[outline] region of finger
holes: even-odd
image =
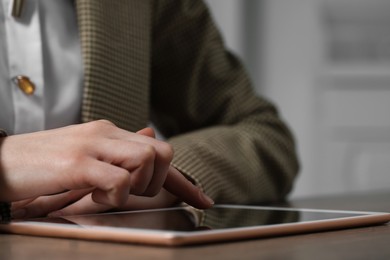
[[[162,208],[171,207],[176,205],[180,202],[178,198],[164,189],[161,189],[161,190],[157,195],[153,197],[149,197],[139,196],[130,195],[128,200],[126,204],[119,208],[121,210],[140,210],[147,209]]]
[[[89,166],[81,169],[77,169],[78,173],[75,175],[80,175],[80,179],[75,182],[66,183],[69,185],[64,187],[70,190],[75,189],[96,187],[95,188],[92,193],[92,197],[95,202],[111,206],[119,206],[125,203],[130,192],[131,185],[129,172],[127,170],[117,166],[91,158],[89,162],[84,164]]]
[[[110,210],[122,210],[120,211],[129,210],[140,210],[149,209],[170,207],[175,205],[179,203],[177,197],[171,194],[163,188],[155,197],[148,197],[132,195],[129,195],[127,202],[122,206],[118,208],[113,208],[109,206],[97,203],[92,200],[91,194],[88,194],[79,200],[59,210],[49,213],[49,217],[56,217],[70,215],[74,215],[93,214]]]
[[[115,156],[116,161],[112,162],[115,164],[125,169],[129,172],[131,185],[130,193],[137,195],[143,195],[154,178],[162,178],[157,174],[155,173],[156,167],[160,166],[156,161],[156,151],[154,147],[150,145],[136,142],[125,142],[117,140],[113,140],[113,144],[108,144],[117,148],[115,153],[111,154]]]
[[[46,216],[50,212],[58,210],[75,201],[81,198],[86,194],[90,193],[91,189],[86,189],[84,190],[77,190],[71,191],[56,195],[39,197],[35,199],[30,201],[30,203],[26,204],[22,207],[14,208],[11,213],[14,218],[30,218]]]
[[[144,195],[149,196],[155,196],[160,190],[166,178],[153,178],[152,182],[151,183],[146,191]],[[155,132],[152,128],[148,127],[138,131],[137,134],[139,134],[155,138]],[[168,170],[166,168],[160,169],[162,168],[158,168],[162,171],[161,172]],[[156,172],[156,175],[161,176],[159,175],[164,173],[162,173]],[[159,167],[161,166],[156,166]]]
[[[155,132],[152,128],[148,127],[143,129],[142,129],[137,132],[137,134],[139,134],[153,138],[155,138]]]
[[[155,149],[155,154],[154,171],[153,178],[150,178],[151,182],[146,189],[145,182],[132,186],[133,190],[132,194],[147,196],[155,196],[160,190],[165,180],[170,163],[173,158],[173,149],[171,145],[165,142],[155,140],[155,133],[153,129],[148,127],[138,131],[134,140],[132,135],[131,140],[142,143],[152,145]],[[121,129],[117,129],[117,137],[124,138],[130,138],[129,133]],[[138,178],[135,176],[134,178],[136,182],[144,180],[144,178]],[[136,139],[140,136],[143,136],[149,139]]]
[[[22,208],[26,205],[31,203],[33,201],[37,199],[39,197],[34,197],[32,198],[26,199],[18,201],[12,203],[11,208],[11,210],[15,211],[16,210],[20,208]]]
[[[135,141],[152,145],[158,148],[163,148],[167,143],[163,141],[156,139],[154,130],[150,127],[144,128],[135,133],[122,129],[109,122],[105,120],[100,120],[89,123],[96,129],[94,131],[99,133],[99,135],[105,133],[105,136],[112,139]]]
[[[167,177],[163,187],[168,191],[177,197],[184,202],[194,207],[201,209],[210,208],[214,203],[214,201],[200,190],[198,187],[193,184],[182,175],[178,170],[171,166],[169,169]]]
[[[82,133],[86,133],[88,137],[89,136],[97,136],[99,137],[104,136],[105,138],[126,141],[124,140],[137,142],[151,145],[155,147],[159,157],[166,161],[171,161],[173,157],[173,150],[171,146],[167,143],[163,141],[157,140],[155,137],[154,130],[151,128],[145,128],[138,131],[138,133],[133,133],[123,129],[119,128],[112,123],[106,120],[99,120],[97,121],[90,122],[82,125]],[[74,127],[74,131],[79,130],[79,128]]]
[[[130,141],[112,140],[106,141],[99,143],[99,153],[94,156],[111,164],[116,165],[127,170],[129,172],[131,185],[130,193],[135,195],[152,196],[156,195],[161,189],[167,175],[170,163],[170,161],[166,161],[160,157],[159,157],[155,147],[148,144]]]
[[[112,209],[112,207],[107,205],[97,203],[93,201],[91,192],[90,193],[85,195],[85,196],[71,204],[63,208],[55,210],[55,211],[49,213],[48,216],[53,217],[57,217],[69,215],[74,215],[93,214],[107,211],[108,210]]]
[[[146,144],[151,145],[155,147],[157,156],[156,155],[157,163],[163,162],[166,163],[166,162],[170,163],[173,158],[173,149],[171,145],[166,142],[159,140],[155,139],[155,133],[153,129],[149,127],[137,131],[137,133],[132,133],[122,129],[118,128],[112,129],[113,130],[110,134],[111,139],[125,140],[137,142]]]

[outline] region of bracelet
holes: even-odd
[[[10,203],[2,202],[0,202],[0,222],[6,222],[10,221],[11,217],[11,213],[10,209],[11,205]],[[7,134],[4,130],[0,129],[0,137],[6,137],[7,135]]]
[[[11,212],[10,207],[11,209],[11,204],[9,203],[4,202],[0,202],[0,222],[9,222],[11,219]]]

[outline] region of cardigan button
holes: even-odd
[[[35,90],[35,86],[33,82],[31,82],[31,80],[26,76],[21,75],[14,77],[14,79],[15,82],[18,86],[21,91],[23,91],[26,95],[30,95],[34,94]]]

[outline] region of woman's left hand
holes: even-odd
[[[27,218],[40,217],[48,215],[54,217],[69,215],[77,215],[98,213],[110,210],[135,210],[170,207],[179,203],[178,199],[163,188],[155,197],[149,197],[130,195],[129,196],[127,203],[119,208],[112,208],[106,205],[96,203],[92,199],[90,189],[85,189],[83,190],[75,190],[56,195],[46,196],[15,202],[12,205],[11,213],[13,218]]]

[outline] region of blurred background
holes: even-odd
[[[242,59],[250,74],[257,92],[271,100],[277,105],[282,116],[292,129],[297,140],[302,169],[291,197],[301,197],[332,194],[355,193],[366,191],[390,189],[390,0],[206,0],[223,35],[228,48]]]

